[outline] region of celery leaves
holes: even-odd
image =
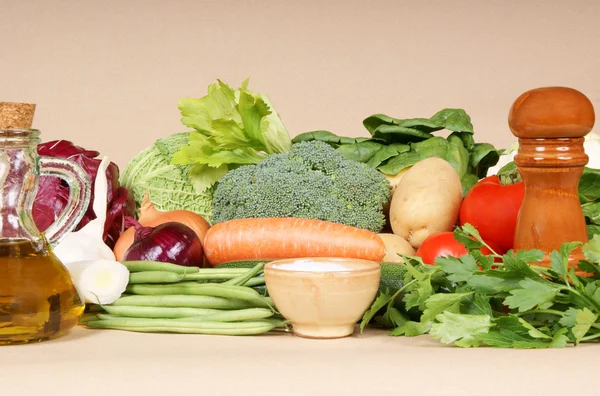
[[[182,116],[181,122],[192,130],[188,145],[183,146],[173,155],[172,164],[192,166],[189,176],[196,192],[204,192],[215,184],[228,170],[244,165],[259,163],[270,154],[287,152],[291,146],[291,140],[280,118],[265,95],[251,92],[247,89],[248,81],[244,81],[241,87],[235,90],[219,80],[208,87],[208,95],[201,98],[186,98],[179,101],[178,106]]]

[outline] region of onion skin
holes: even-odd
[[[151,261],[166,262],[186,266],[203,266],[203,250],[201,242],[199,238],[191,228],[183,224],[175,222],[168,222],[153,228],[139,225],[135,226],[135,236],[133,244],[127,250],[124,255],[124,260],[129,261]]]
[[[140,214],[139,222],[142,226],[155,227],[168,222],[175,222],[183,224],[191,228],[200,239],[201,244],[203,244],[205,235],[210,227],[209,223],[199,214],[185,210],[177,210],[165,212],[157,210],[150,201],[148,194],[146,194],[142,203]],[[126,252],[132,244],[134,240],[135,231],[132,226],[123,232],[117,241],[113,250],[117,261],[123,261]]]

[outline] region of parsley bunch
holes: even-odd
[[[500,257],[483,241],[475,228],[468,224],[454,232],[455,238],[466,246],[470,253],[459,258],[447,257],[437,259],[435,265],[424,265],[418,257],[407,256],[401,265],[405,267],[404,287],[398,290],[381,293],[361,321],[361,332],[372,319],[380,325],[393,327],[392,336],[429,334],[443,343],[466,347],[484,346],[510,348],[538,348],[561,347],[600,339],[600,234],[582,246],[587,261],[579,262],[578,269],[586,272],[584,277],[568,266],[568,258],[571,252],[581,246],[579,242],[566,243],[550,254],[551,268],[536,265],[544,256],[543,252],[536,250],[509,252]],[[479,250],[485,245],[493,253],[485,256]]]

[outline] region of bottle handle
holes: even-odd
[[[85,213],[90,202],[91,190],[91,183],[85,171],[76,163],[67,159],[41,156],[39,157],[40,169],[40,174],[44,176],[49,176],[58,177],[65,181],[69,186],[69,198],[65,209],[45,231],[45,237],[51,245],[56,245],[66,233],[73,230],[81,220]]]

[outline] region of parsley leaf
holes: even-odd
[[[392,299],[392,295],[384,292],[380,293],[371,306],[364,314],[362,320],[360,324],[360,334],[363,334],[364,329],[377,313],[380,310],[386,306]]]
[[[374,319],[376,323],[384,327],[390,328],[394,328],[400,326],[409,320],[407,317],[396,308],[392,306],[387,309],[384,315],[380,316],[376,316]]]
[[[600,262],[600,235],[596,234],[593,238],[583,245],[582,249],[585,257],[590,261],[596,263]]]
[[[528,311],[536,306],[545,304],[551,302],[561,289],[558,285],[548,282],[537,281],[530,278],[528,278],[519,282],[521,288],[510,291],[510,296],[505,299],[505,305],[512,309],[517,309],[521,312]]]
[[[497,294],[517,289],[521,287],[519,284],[524,278],[517,273],[502,271],[496,271],[492,270],[484,273],[477,273],[472,278],[467,281],[467,284],[478,292],[489,294]]]
[[[536,249],[533,249],[529,250],[521,250],[517,251],[515,258],[520,261],[527,263],[538,262],[542,260],[544,256],[544,253],[540,250]]]
[[[569,340],[568,336],[566,335],[568,331],[566,328],[560,328],[554,335],[552,340],[549,346],[552,348],[560,348],[564,347],[568,344]]]
[[[575,340],[576,344],[580,342],[598,318],[598,316],[586,308],[582,308],[584,309],[579,311],[576,316],[576,323],[572,330],[573,335],[575,336]]]
[[[435,262],[444,272],[448,274],[447,279],[453,282],[462,282],[467,281],[472,277],[475,272],[479,272],[479,269],[475,260],[471,255],[465,255],[460,258],[450,257],[438,257]]]
[[[552,269],[564,279],[566,280],[568,276],[569,268],[569,262],[568,264],[569,257],[572,251],[576,249],[581,243],[579,242],[570,242],[561,245],[559,250],[555,250],[551,252],[550,257],[550,264]]]
[[[542,332],[526,321],[522,318],[519,318],[519,321],[525,329],[527,329],[528,334],[533,338],[551,339],[552,337]]]
[[[461,313],[473,315],[487,315],[491,317],[493,313],[490,303],[490,298],[481,294],[473,294],[461,300]]]
[[[576,319],[578,314],[581,310],[571,307],[564,313],[562,318],[559,320],[559,324],[567,328],[571,328],[575,326],[576,322]]]
[[[484,245],[482,242],[472,238],[469,231],[473,231],[479,235],[475,228],[469,224],[465,224],[462,228],[458,227],[454,230],[453,235],[457,241],[465,246],[467,250],[471,251],[472,250],[477,250],[481,249]]]
[[[508,314],[510,315],[500,317],[495,320],[495,322],[498,328],[502,328],[520,335],[528,335],[528,329],[524,327],[518,316],[512,314]]]
[[[599,281],[594,281],[596,282],[591,282],[586,285],[585,288],[585,293],[591,298],[598,304],[600,305],[600,292]]]
[[[538,277],[538,275],[531,267],[527,262],[535,261],[539,261],[539,256],[538,252],[542,254],[542,258],[544,254],[540,251],[535,252],[537,251],[528,251],[523,253],[519,252],[515,255],[513,251],[506,253],[503,257],[504,268],[508,271],[515,273],[524,277]]]
[[[402,336],[402,335],[411,337],[413,336],[417,336],[425,334],[429,332],[431,327],[431,322],[422,322],[408,321],[403,324],[392,331],[389,335],[392,336]]]
[[[482,336],[482,342],[491,347],[527,349],[538,349],[547,348],[552,344],[547,342],[522,335],[507,329],[502,329],[498,330],[492,330]]]
[[[436,317],[437,322],[432,324],[430,334],[433,338],[439,339],[443,343],[448,344],[455,343],[457,346],[466,347],[480,346],[483,335],[487,333],[492,325],[490,316],[486,315],[472,315],[458,314],[447,311]]]
[[[428,298],[425,304],[426,309],[425,309],[421,318],[421,321],[430,321],[435,319],[437,315],[455,306],[454,311],[458,311],[459,305],[462,299],[468,296],[472,295],[472,291],[468,293],[451,293],[435,294]]]
[[[405,293],[402,300],[406,305],[406,310],[417,307],[421,310],[424,310],[425,302],[430,296],[434,294],[434,290],[431,281],[431,277],[435,272],[421,264],[418,266],[413,266],[409,263],[406,264],[407,272],[404,279],[405,285]],[[415,280],[416,284],[409,284]],[[423,271],[432,271],[428,273],[422,272]]]

